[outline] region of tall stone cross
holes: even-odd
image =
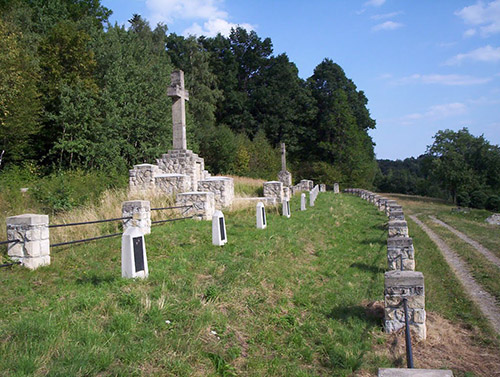
[[[172,98],[172,110],[173,132],[173,150],[187,150],[186,135],[186,126],[185,105],[185,101],[189,99],[189,94],[187,90],[185,90],[184,83],[184,72],[181,70],[176,70],[171,73],[171,84],[167,90],[167,95]]]
[[[282,171],[287,171],[286,164],[286,150],[285,143],[281,143],[281,155]]]

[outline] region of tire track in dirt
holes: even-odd
[[[445,259],[461,282],[471,299],[476,303],[483,314],[490,322],[494,330],[500,335],[500,310],[496,304],[494,297],[487,292],[474,280],[466,263],[435,233],[414,215],[408,215],[416,224],[420,226],[438,247],[442,253]]]
[[[485,256],[488,260],[500,268],[500,259],[496,256],[489,250],[478,242],[470,238],[466,235],[444,222],[438,219],[433,216],[429,216],[434,222],[444,227],[475,248],[479,252]]]

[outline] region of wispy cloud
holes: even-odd
[[[385,0],[370,0],[364,3],[365,8],[367,6],[381,7],[380,6],[382,5],[387,1]]]
[[[370,18],[374,20],[380,20],[392,18],[405,13],[402,11],[398,11],[396,12],[387,13],[383,14],[379,14],[371,16]]]
[[[427,111],[420,113],[414,113],[406,115],[400,118],[399,122],[404,125],[411,125],[418,121],[426,120],[427,121],[431,121],[438,120],[455,116],[466,114],[468,110],[467,106],[463,103],[455,102],[456,103],[451,103],[435,105],[430,107]]]
[[[493,34],[500,33],[500,0],[495,0],[485,4],[483,1],[479,1],[474,5],[465,7],[455,13],[455,15],[461,17],[466,24],[478,27],[482,36],[489,36]]]
[[[448,60],[444,65],[458,65],[467,60],[483,62],[496,62],[500,61],[500,47],[495,48],[489,45],[476,49],[467,53],[462,53],[455,56]]]
[[[151,13],[150,20],[153,25],[159,22],[172,23],[175,19],[188,20],[194,20],[193,25],[186,30],[184,34],[190,34],[214,36],[219,32],[224,35],[228,35],[231,29],[237,26],[240,26],[250,30],[255,27],[247,23],[236,24],[229,21],[229,14],[220,8],[223,0],[146,0],[146,7]],[[204,26],[199,26],[201,22]]]
[[[490,82],[493,78],[486,78],[476,77],[467,75],[447,74],[449,75],[433,74],[424,75],[420,74],[414,74],[399,79],[393,80],[392,83],[398,85],[403,85],[416,83],[427,84],[433,84],[451,86],[464,86],[484,84]]]
[[[464,37],[467,38],[471,37],[477,34],[477,33],[476,29],[472,28],[473,29],[467,29],[463,34]]]
[[[404,26],[404,24],[392,21],[386,21],[386,22],[379,24],[375,25],[372,29],[374,31],[395,30]]]

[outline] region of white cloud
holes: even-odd
[[[466,30],[463,35],[467,38],[476,35],[477,32],[476,29],[472,28],[467,30]]]
[[[184,35],[204,35],[210,37],[216,36],[219,33],[227,37],[230,33],[232,28],[241,27],[247,30],[253,30],[254,28],[252,25],[244,23],[245,24],[235,24],[227,21],[223,19],[211,19],[204,23],[202,28],[198,23],[195,23],[190,27],[183,32]]]
[[[431,84],[435,84],[451,86],[463,86],[484,84],[491,81],[491,78],[483,78],[466,75],[449,74],[447,75],[434,74],[424,75],[418,74],[415,74],[393,81],[394,84],[401,85],[414,83]]]
[[[404,125],[410,125],[414,124],[417,120],[433,121],[451,117],[465,114],[468,110],[467,106],[463,103],[456,102],[454,103],[442,104],[431,106],[426,112],[420,113],[414,113],[406,115],[400,118],[399,122]]]
[[[386,22],[376,25],[372,28],[373,31],[390,30],[395,30],[403,26],[405,26],[401,23],[390,21],[386,21]]]
[[[254,30],[253,26],[247,23],[236,24],[228,21],[229,16],[227,12],[221,9],[220,6],[223,2],[222,0],[146,0],[146,7],[151,13],[150,20],[153,25],[157,24],[158,22],[171,23],[176,19],[191,20],[195,21],[192,25],[184,31],[185,36],[188,34],[214,36],[219,32],[227,36],[232,28],[239,26],[249,30]],[[199,26],[201,22],[203,26]]]
[[[370,18],[374,20],[380,20],[387,19],[395,17],[404,13],[403,11],[399,11],[395,12],[387,13],[383,14],[379,14],[371,16]]]
[[[482,47],[477,49],[466,53],[459,54],[453,57],[446,62],[445,65],[459,65],[462,61],[467,60],[477,61],[482,62],[496,62],[500,61],[500,47],[496,48],[489,45]]]
[[[495,0],[485,4],[483,1],[479,1],[474,5],[465,7],[455,13],[455,15],[460,16],[467,25],[480,26],[480,31],[482,36],[487,36],[498,33],[500,32],[500,0]]]
[[[378,7],[382,5],[387,1],[385,0],[370,0],[366,2],[365,1],[364,6],[371,6]]]

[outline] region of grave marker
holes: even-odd
[[[267,226],[266,216],[264,204],[262,202],[258,202],[256,208],[256,223],[257,229],[265,229]]]
[[[301,211],[305,211],[306,209],[306,197],[305,193],[302,193],[301,196],[301,205],[300,209]]]
[[[216,210],[212,217],[212,241],[213,245],[220,246],[224,246],[227,242],[227,236],[224,215],[220,210]]]
[[[127,278],[144,278],[148,277],[148,266],[143,231],[137,227],[129,227],[124,231],[122,238],[122,248],[121,252],[122,264],[122,277]]]
[[[291,216],[290,211],[290,205],[288,200],[284,200],[282,203],[282,215],[288,218],[292,217]]]

